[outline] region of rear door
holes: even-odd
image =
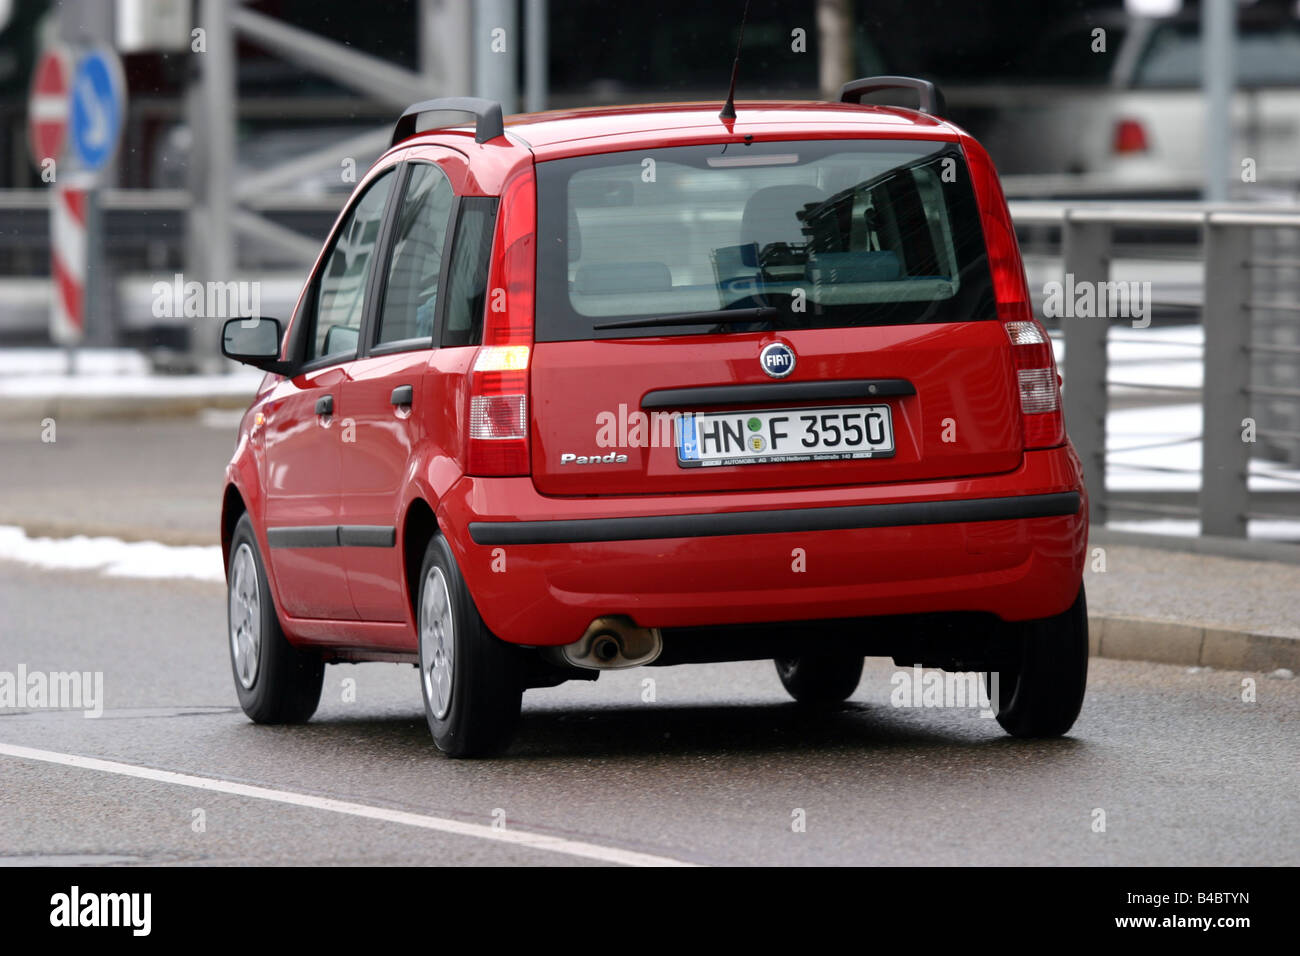
[[[284,611],[292,617],[343,620],[357,617],[349,592],[338,537],[341,508],[341,430],[339,423],[344,383],[357,352],[373,258],[396,174],[389,169],[370,182],[341,220],[317,274],[310,281],[295,334],[304,364],[296,376],[279,384],[265,408],[266,492],[266,521],[270,555]]]
[[[721,144],[600,155],[538,163],[539,231],[537,339],[531,366],[533,480],[540,491],[558,495],[607,495],[868,484],[969,476],[1013,470],[1022,457],[1020,413],[1008,337],[997,317],[979,216],[962,153],[954,143],[906,140],[822,140],[749,144],[741,153]]]
[[[366,333],[366,355],[354,364],[343,392],[344,440],[342,444],[342,553],[355,606],[362,620],[401,621],[406,618],[401,554],[397,547],[397,526],[404,503],[402,497],[414,451],[422,441],[433,439],[427,426],[436,419],[431,405],[441,400],[427,388],[426,372],[434,356],[434,337],[441,306],[440,292],[445,282],[447,252],[457,204],[454,182],[464,182],[465,158],[456,151],[423,149],[421,160],[408,162],[402,174],[401,194],[375,299],[374,315]]]

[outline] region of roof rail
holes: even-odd
[[[902,76],[876,76],[853,80],[843,85],[840,92],[840,102],[860,104],[864,95],[880,90],[893,89],[908,89],[917,93],[919,100],[919,111],[940,118],[946,111],[946,105],[942,93],[932,82],[917,78]]]
[[[464,124],[445,116],[441,117],[435,114],[456,114],[461,117],[468,115],[475,118],[475,141],[481,144],[502,135],[504,131],[501,105],[497,101],[475,97],[446,97],[428,100],[411,105],[403,113],[396,124],[390,145],[395,145],[402,140],[420,132],[456,126]]]

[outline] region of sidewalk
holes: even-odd
[[[19,422],[52,418],[56,421],[130,419],[192,415],[205,408],[230,409],[247,407],[263,375],[255,370],[240,368],[223,375],[169,375],[153,373],[143,355],[133,350],[86,349],[77,351],[75,375],[67,375],[67,355],[62,350],[50,349],[0,349],[0,421]]]
[[[1300,565],[1187,553],[1163,549],[1094,543],[1090,548],[1104,547],[1106,572],[1086,571],[1092,652],[1098,656],[1228,669],[1268,671],[1281,668],[1300,672],[1300,617],[1295,608],[1300,590]]]

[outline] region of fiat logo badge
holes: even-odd
[[[786,378],[793,372],[796,362],[795,352],[788,346],[780,342],[776,342],[766,346],[760,353],[760,363],[764,372],[772,378]]]

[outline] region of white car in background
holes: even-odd
[[[1035,44],[1030,56],[1035,74],[1060,80],[977,92],[994,98],[999,120],[983,135],[1004,176],[1068,174],[1072,182],[1051,192],[1193,196],[1203,184],[1205,101],[1202,88],[1202,55],[1199,4],[1185,2],[1179,12],[1169,17],[1132,16],[1115,10],[1098,11],[1070,20]],[[1237,87],[1233,105],[1233,168],[1241,173],[1243,160],[1252,160],[1253,185],[1238,174],[1232,194],[1244,199],[1295,192],[1300,185],[1300,22],[1296,0],[1256,0],[1238,10],[1236,52]],[[1105,52],[1096,52],[1097,30],[1104,30]],[[1019,192],[1018,183],[1011,182],[1009,192]]]
[[[1202,91],[1202,46],[1198,11],[1194,9],[1168,19],[1135,18],[1119,50],[1112,76],[1112,94],[1100,98],[1101,109],[1093,113],[1080,164],[1086,172],[1110,175],[1128,185],[1200,182],[1204,173],[1205,101]],[[1300,26],[1293,3],[1282,7],[1258,4],[1239,11],[1236,50],[1237,89],[1233,105],[1232,153],[1238,181],[1293,188],[1300,182]]]

